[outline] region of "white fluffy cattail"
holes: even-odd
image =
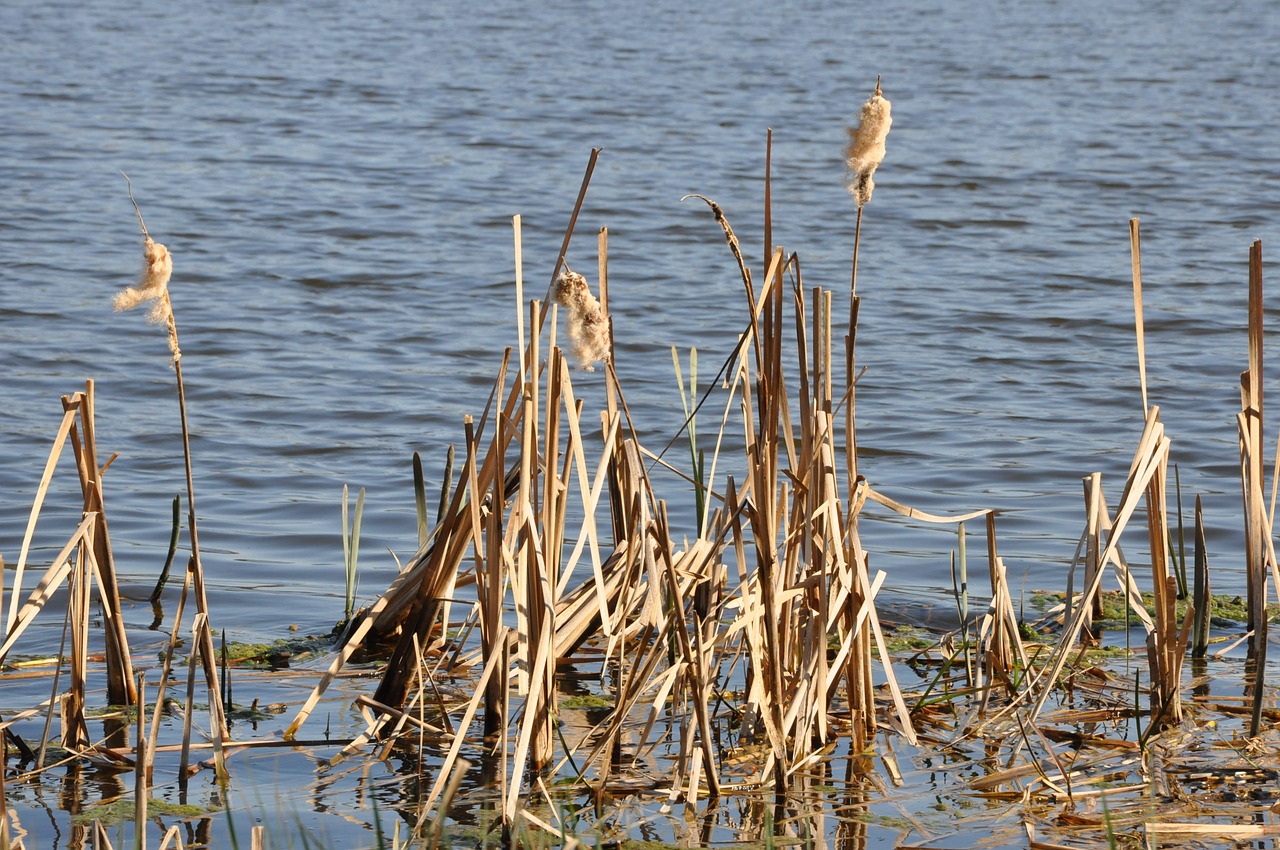
[[[849,127],[849,142],[845,150],[847,172],[846,184],[859,209],[871,199],[874,186],[872,175],[883,160],[886,152],[885,142],[891,126],[891,104],[882,94],[878,78],[876,88],[871,98],[862,105],[858,127]]]
[[[572,354],[579,368],[593,372],[595,363],[608,361],[610,353],[609,322],[598,301],[591,292],[585,277],[572,271],[566,266],[556,281],[554,300],[568,312],[569,337],[573,345]]]
[[[129,198],[134,207],[144,239],[144,266],[137,285],[127,288],[116,295],[113,304],[115,311],[126,311],[148,302],[153,302],[147,318],[152,324],[163,324],[167,326],[169,345],[175,366],[182,355],[178,344],[176,324],[167,287],[173,271],[172,257],[165,245],[156,242],[150,237],[133,194],[128,176],[122,171],[129,189]]]
[[[116,295],[112,304],[117,312],[131,309],[149,301],[154,301],[148,319],[153,323],[159,324],[167,321],[168,301],[164,297],[172,272],[172,258],[166,247],[147,237],[144,243],[144,267],[137,285],[127,288]]]
[[[147,318],[152,324],[166,324],[169,332],[169,345],[175,360],[180,357],[171,303],[167,287],[172,274],[173,267],[171,254],[165,246],[145,235],[144,240],[144,267],[137,285],[124,289],[115,296],[113,306],[116,311],[128,310],[148,302],[153,302]]]

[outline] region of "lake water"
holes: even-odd
[[[909,2],[897,4],[455,3],[39,2],[0,5],[0,411],[0,551],[11,569],[65,394],[97,381],[99,451],[120,453],[106,477],[107,507],[126,597],[145,601],[166,553],[171,498],[184,489],[177,407],[163,333],[135,314],[113,315],[110,298],[138,274],[141,242],[120,169],[128,172],[151,233],[175,255],[172,290],[184,354],[202,542],[215,623],[239,639],[279,636],[286,622],[325,631],[342,615],[341,485],[365,488],[361,597],[379,592],[416,545],[410,455],[422,452],[431,488],[466,413],[480,414],[504,346],[516,344],[512,216],[523,215],[525,275],[531,295],[546,286],[591,148],[603,147],[568,261],[595,281],[595,231],[608,226],[618,369],[642,437],[656,450],[682,421],[669,348],[697,346],[706,378],[731,351],[746,314],[736,268],[706,207],[681,196],[701,192],[723,205],[754,267],[761,264],[765,129],[773,128],[774,241],[799,253],[807,285],[832,288],[842,316],[855,216],[841,176],[845,128],[881,74],[895,121],[862,232],[859,421],[863,473],[886,495],[935,513],[998,507],[1002,553],[1018,585],[1059,588],[1083,521],[1080,477],[1101,469],[1114,505],[1142,425],[1126,220],[1142,218],[1149,388],[1169,431],[1186,501],[1203,494],[1217,587],[1243,589],[1235,415],[1246,354],[1247,249],[1255,238],[1276,245],[1280,199],[1276,122],[1280,115],[1280,13],[1271,2]],[[950,539],[867,510],[863,538],[898,593],[946,585]],[[52,557],[78,518],[73,469],[64,461],[39,530],[34,563]],[[602,403],[599,375],[576,376],[589,410]],[[143,633],[152,615],[144,601],[129,608],[129,627]]]

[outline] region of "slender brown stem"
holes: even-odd
[[[863,209],[860,204],[857,209],[855,228],[855,233],[854,248],[852,258],[851,285],[850,289],[851,297],[851,301],[856,295],[856,288],[860,241],[860,235]],[[851,317],[851,327],[852,325],[852,315]]]
[[[601,148],[593,148],[591,152],[577,198],[567,227],[564,236],[561,249],[554,267],[547,293],[543,301],[541,317],[544,321],[548,311],[556,281],[565,263],[566,256],[589,185]]]
[[[198,539],[198,528],[190,445],[190,435],[185,398],[185,390],[180,357],[174,357],[173,364],[177,381],[186,482],[188,497],[188,523],[192,554],[189,564],[193,585],[197,613],[210,616]],[[211,629],[205,629],[202,633],[200,652],[202,666],[209,692],[216,696],[220,691]],[[212,725],[221,739],[226,740],[228,735],[221,705],[214,699],[209,702]]]

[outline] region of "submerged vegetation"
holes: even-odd
[[[351,517],[343,488],[344,621],[331,637],[214,648],[204,596],[188,450],[188,573],[155,694],[115,635],[121,617],[93,437],[92,386],[69,398],[8,593],[2,660],[65,583],[71,652],[49,663],[50,699],[2,718],[7,752],[1,789],[37,785],[53,764],[98,765],[134,778],[129,804],[136,846],[145,846],[148,817],[202,816],[152,801],[173,791],[185,802],[190,777],[210,772],[224,801],[234,754],[295,748],[317,761],[316,796],[340,777],[394,761],[404,766],[392,827],[374,793],[361,817],[380,846],[590,846],[632,848],[698,844],[861,848],[890,841],[924,847],[965,830],[1036,848],[1247,839],[1280,832],[1270,814],[1279,742],[1262,726],[1278,715],[1265,687],[1268,586],[1278,579],[1262,444],[1261,248],[1251,254],[1248,368],[1238,417],[1250,584],[1242,606],[1228,609],[1211,594],[1198,505],[1190,559],[1170,543],[1182,509],[1168,510],[1169,436],[1146,398],[1138,227],[1132,223],[1133,276],[1145,419],[1128,474],[1110,501],[1098,473],[1086,474],[1080,545],[1062,594],[1031,624],[1009,586],[993,509],[937,517],[896,501],[859,473],[855,431],[858,241],[891,120],[878,82],[845,153],[857,210],[848,326],[839,325],[834,292],[803,282],[798,256],[775,249],[752,269],[723,210],[706,198],[742,276],[741,338],[713,381],[699,386],[693,351],[687,381],[673,351],[685,423],[664,447],[643,445],[616,372],[608,298],[608,232],[597,235],[599,297],[564,263],[598,152],[593,151],[548,289],[555,303],[525,297],[519,216],[513,220],[517,346],[503,353],[484,412],[463,422],[457,470],[451,453],[435,517],[429,516],[420,459],[414,457],[419,549],[370,607],[354,609],[363,490]],[[858,528],[867,509],[953,530],[954,615],[946,625],[897,629],[881,598],[890,577],[873,569]],[[84,492],[84,519],[32,591],[22,587],[30,537],[62,444],[71,440]],[[270,723],[284,707],[276,700],[237,705],[231,691],[270,686],[245,667],[324,650],[328,669],[287,671],[311,691],[290,704],[281,736],[240,737],[244,724]],[[109,703],[155,708],[119,714],[103,740],[88,734],[90,589],[100,592]],[[123,306],[154,299],[169,329],[186,439],[180,352],[167,288],[173,260],[142,226],[148,271]],[[1240,617],[1248,640],[1241,698],[1211,693],[1211,665],[1235,663],[1227,648],[1208,653],[1215,617]],[[106,846],[119,802],[71,821],[75,846]],[[362,728],[336,730],[317,708],[331,687],[357,706]],[[185,700],[164,696],[182,649],[188,652]],[[1096,653],[1103,630],[1121,628],[1129,651]],[[24,846],[17,818],[0,823],[0,847]],[[179,633],[189,588],[197,601],[188,646]],[[578,368],[604,374],[580,385],[558,339],[563,332]],[[203,843],[175,826],[164,830],[162,847]],[[766,165],[764,229],[772,247],[771,176]],[[929,787],[943,813],[907,796],[909,788]],[[687,439],[690,467],[681,470],[666,450]],[[968,541],[976,526],[983,554],[971,560]],[[658,492],[670,474],[684,479],[677,491]],[[693,539],[678,538],[672,527],[696,527]],[[209,702],[193,699],[201,676]],[[177,765],[155,757],[178,750]]]

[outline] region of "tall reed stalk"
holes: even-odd
[[[124,175],[144,241],[144,270],[138,285],[117,293],[114,304],[117,311],[128,310],[145,303],[152,303],[148,318],[152,324],[165,324],[177,388],[187,494],[188,530],[191,551],[186,577],[194,594],[197,613],[207,620],[209,616],[204,570],[199,547],[198,526],[191,456],[190,435],[178,331],[168,287],[173,268],[172,259],[168,249],[151,238],[132,192],[131,181]],[[206,628],[199,633],[203,635],[198,650],[208,690],[213,696],[220,693],[211,628]],[[214,734],[223,740],[227,739],[227,728],[221,707],[216,698],[211,700],[210,711]],[[175,647],[179,624],[175,621],[171,650]],[[165,682],[162,678],[157,702],[162,704]],[[188,591],[184,583],[183,596]]]
[[[1248,623],[1251,634],[1249,653],[1255,671],[1250,692],[1252,700],[1250,735],[1254,738],[1260,733],[1268,630],[1266,607],[1268,566],[1275,572],[1277,563],[1272,538],[1271,520],[1264,500],[1263,461],[1263,299],[1261,242],[1255,242],[1251,247],[1249,259],[1248,368],[1241,376],[1242,409],[1237,416],[1240,445],[1246,543]],[[1280,592],[1280,578],[1275,585]]]

